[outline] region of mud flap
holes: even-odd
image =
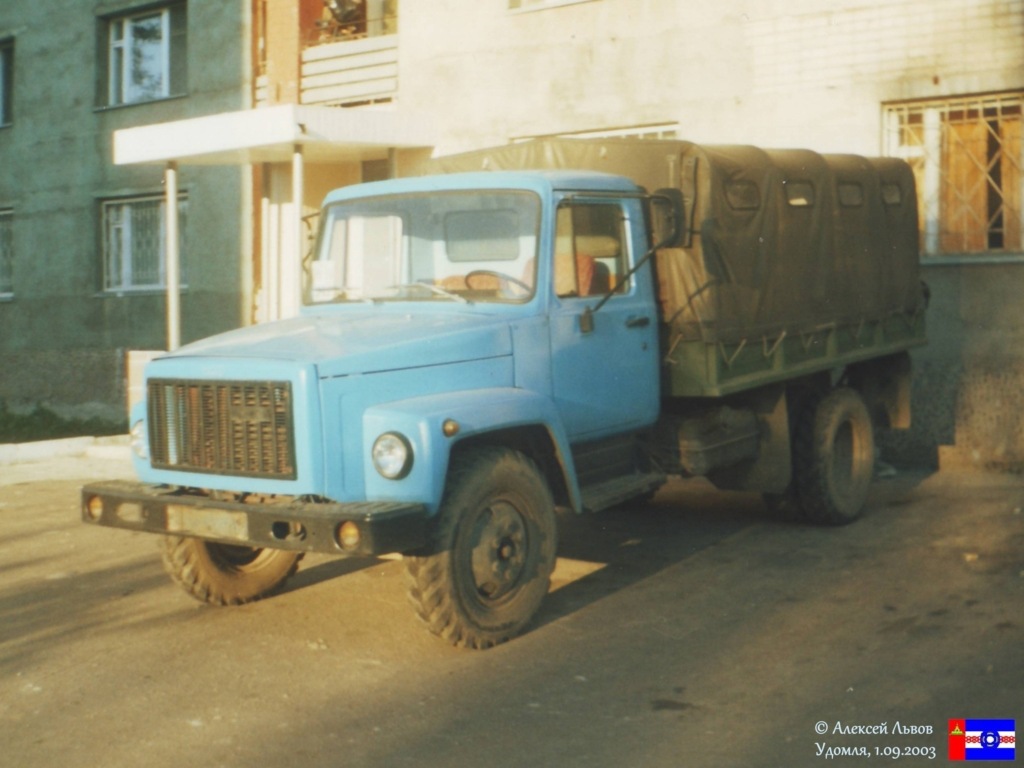
[[[792,474],[792,464],[789,419],[785,386],[780,384],[762,388],[744,394],[730,401],[731,405],[738,408],[748,408],[756,414],[760,430],[757,458],[744,461],[732,466],[711,472],[707,477],[715,486],[723,490],[754,491],[766,493],[781,493],[788,487]]]

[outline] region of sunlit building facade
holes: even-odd
[[[1024,318],[1016,298],[1024,287],[1022,106],[1024,97],[1024,0],[785,0],[737,0],[699,4],[662,0],[210,0],[93,0],[62,11],[62,25],[47,24],[57,0],[7,0],[0,11],[0,335],[0,352],[21,366],[0,385],[0,400],[122,409],[125,350],[166,348],[169,322],[178,322],[182,342],[235,326],[285,316],[297,311],[299,272],[322,196],[332,187],[411,172],[426,157],[544,136],[673,138],[903,157],[912,165],[918,182],[922,262],[932,292],[931,347],[918,354],[917,424],[909,440],[891,448],[913,460],[1010,466],[1024,461],[1024,431],[1004,414],[1022,411]],[[177,207],[181,310],[177,321],[167,316],[167,205]]]

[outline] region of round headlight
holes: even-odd
[[[372,453],[372,460],[377,471],[385,478],[395,480],[405,477],[411,469],[413,461],[413,451],[408,441],[403,435],[389,431],[379,436],[373,444]]]
[[[146,460],[149,458],[147,434],[144,421],[138,420],[132,426],[130,432],[130,446],[135,455],[141,459]]]

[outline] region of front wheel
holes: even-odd
[[[296,572],[303,554],[281,550],[222,544],[189,537],[166,536],[163,543],[163,562],[171,577],[197,600],[217,605],[238,605],[258,600],[279,588]]]
[[[557,535],[553,501],[545,479],[531,460],[513,450],[491,448],[454,458],[448,486],[434,526],[431,544],[425,550],[405,557],[411,603],[430,631],[459,647],[484,649],[506,641],[520,633],[535,613],[547,592],[556,557]]]

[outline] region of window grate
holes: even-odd
[[[142,197],[122,200],[105,201],[102,205],[103,230],[104,290],[114,291],[163,288],[166,282],[166,254],[165,203],[163,197]],[[186,221],[188,204],[186,196],[179,196],[179,249],[184,265]]]
[[[914,169],[918,190],[923,249],[928,256],[1022,252],[1022,199],[1024,195],[1024,143],[1022,139],[1022,113],[1024,109],[1024,94],[1003,94],[981,97],[887,105],[884,110],[886,153],[907,160]]]

